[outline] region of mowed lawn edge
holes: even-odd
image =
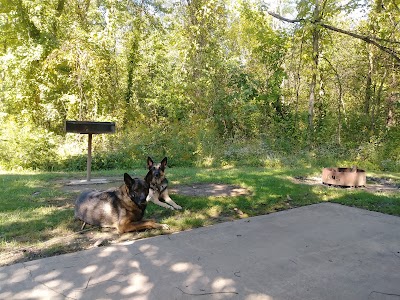
[[[294,178],[320,177],[320,169],[316,168],[291,169],[287,168],[273,169],[257,167],[229,168],[167,168],[166,174],[171,186],[211,183],[233,185],[243,187],[249,191],[248,195],[219,197],[211,196],[201,196],[201,191],[195,196],[172,194],[173,200],[184,208],[179,211],[167,210],[150,202],[144,218],[153,218],[170,226],[170,231],[155,230],[137,233],[129,233],[121,236],[117,235],[115,231],[89,227],[84,232],[80,232],[81,222],[74,220],[73,207],[78,192],[65,189],[66,183],[73,179],[85,179],[85,173],[67,172],[48,173],[34,172],[0,172],[0,266],[89,248],[95,244],[104,245],[111,243],[180,231],[241,218],[245,218],[327,201],[400,216],[400,193],[395,191],[366,191],[362,189],[344,189],[325,186],[321,184],[309,184],[297,183]],[[134,176],[143,178],[146,169],[93,172],[93,178],[102,177],[112,178],[112,185],[117,186],[123,184],[123,173],[127,172]],[[366,173],[375,178],[386,178],[399,187],[400,174]],[[102,184],[97,187],[102,190]]]

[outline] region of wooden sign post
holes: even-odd
[[[88,134],[88,146],[87,169],[87,182],[91,181],[91,173],[92,151],[92,135],[94,134],[115,133],[115,122],[102,122],[80,121],[65,121],[65,128],[66,132],[85,134]]]

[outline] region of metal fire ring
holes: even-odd
[[[356,168],[358,167],[346,168],[337,167],[335,168],[324,168],[322,172],[322,183],[324,184],[337,186],[344,187],[361,187],[366,185],[366,172],[363,170]]]

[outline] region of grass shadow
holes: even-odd
[[[322,185],[299,184],[292,181],[293,177],[299,176],[308,177],[319,173],[320,169],[271,169],[252,167],[242,168],[214,169],[184,168],[171,168],[167,170],[167,176],[172,187],[178,184],[213,183],[236,185],[248,189],[252,193],[236,197],[194,197],[177,194],[170,195],[184,209],[180,211],[167,210],[149,202],[144,218],[154,218],[159,222],[166,223],[172,228],[171,232],[185,230],[248,217],[267,214],[279,211],[326,201],[373,210],[400,216],[400,193],[371,193],[360,190],[330,188]],[[0,260],[0,264],[7,264],[84,249],[91,246],[100,239],[106,240],[102,245],[109,243],[169,233],[157,230],[139,233],[130,233],[122,236],[92,227],[84,234],[77,234],[81,224],[73,220],[73,206],[77,193],[63,190],[62,179],[71,178],[71,174],[57,173],[21,174],[23,175],[1,174],[0,205],[0,254],[8,253],[14,249],[22,249],[20,253],[7,261]],[[112,171],[114,175],[124,171]],[[114,186],[120,186],[118,182]]]

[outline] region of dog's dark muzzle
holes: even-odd
[[[147,204],[146,199],[147,198],[145,194],[143,193],[144,194],[136,195],[136,198],[135,196],[134,201],[137,206],[144,211],[144,208],[145,210]]]
[[[144,193],[142,193],[136,196],[137,200],[138,203],[142,203],[146,202],[147,195]]]
[[[132,193],[131,195],[131,199],[137,206],[141,208],[145,203],[146,205],[146,200],[147,196],[146,193],[142,192],[140,193]]]

